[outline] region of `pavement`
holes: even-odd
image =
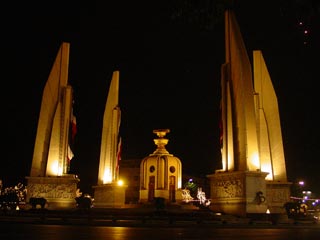
[[[311,218],[299,219],[291,219],[284,215],[273,216],[271,215],[263,215],[253,218],[240,217],[213,212],[209,210],[189,209],[171,208],[173,209],[156,209],[153,207],[142,207],[138,208],[122,208],[112,209],[114,208],[100,209],[95,208],[87,209],[53,210],[43,209],[36,209],[0,211],[0,223],[49,224],[58,224],[104,226],[120,226],[143,227],[153,226],[170,227],[189,227],[193,226],[200,227],[260,227],[264,228],[279,227],[320,227],[320,223]]]

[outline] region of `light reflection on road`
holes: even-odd
[[[79,240],[83,239],[102,240],[108,240],[112,239],[121,240],[141,240],[145,239],[152,240],[228,240],[303,240],[320,240],[320,226],[307,227],[273,228],[252,227],[248,228],[235,228],[213,227],[199,227],[195,226],[189,227],[117,227],[91,226],[54,225],[51,225],[0,223],[0,240],[7,240],[11,239],[20,240],[27,240],[31,239],[44,240]]]

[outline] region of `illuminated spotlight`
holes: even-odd
[[[304,30],[304,34],[308,34],[308,30]]]
[[[303,191],[302,193],[305,195],[311,195],[312,192],[310,191]]]
[[[303,24],[302,20],[301,22],[300,20],[299,25],[302,26]]]
[[[122,180],[118,180],[118,183],[117,181],[118,186],[122,186],[123,185],[123,181]]]

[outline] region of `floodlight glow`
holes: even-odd
[[[273,180],[273,176],[271,166],[271,164],[267,163],[263,164],[261,166],[261,171],[263,172],[267,172],[269,173],[266,177],[265,179],[268,180]]]
[[[106,169],[103,176],[103,184],[110,183],[111,183],[112,179],[112,178],[111,174],[110,169]]]
[[[123,181],[122,180],[118,180],[118,183],[117,181],[118,186],[122,186],[123,185]]]
[[[255,166],[256,169],[260,169],[260,162],[258,153],[254,153],[253,155],[252,153],[251,160],[251,164]]]
[[[56,160],[52,163],[51,168],[51,173],[49,173],[49,175],[60,176],[62,176],[63,170],[63,169],[60,165],[58,160]]]

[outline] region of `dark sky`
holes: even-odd
[[[153,129],[170,128],[168,151],[181,159],[184,173],[204,176],[213,172],[220,163],[218,115],[220,94],[220,68],[224,60],[224,25],[223,10],[227,1],[193,0],[174,0],[170,1],[147,1],[143,4],[135,1],[109,1],[104,4],[93,3],[86,5],[77,1],[73,3],[35,5],[31,3],[10,4],[1,9],[10,15],[2,23],[2,118],[3,122],[1,132],[5,134],[3,138],[0,177],[6,186],[23,181],[29,175],[43,88],[60,45],[63,41],[70,42],[69,82],[74,88],[75,99],[74,111],[77,118],[78,131],[72,163],[72,170],[79,175],[83,187],[95,185],[97,180],[103,114],[112,73],[115,69],[120,71],[120,106],[122,111],[121,132],[123,146],[122,159],[142,159],[155,150]],[[253,50],[260,49],[264,56],[278,98],[285,154],[289,181],[304,179],[311,190],[320,193],[318,158],[319,141],[318,108],[318,78],[320,43],[320,7],[317,1],[300,0],[258,1],[241,0],[232,2],[250,58]]]

